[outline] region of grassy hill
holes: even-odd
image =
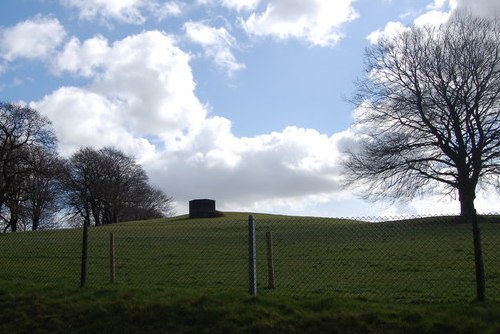
[[[285,332],[287,322],[294,323],[289,332],[301,332],[310,321],[330,326],[333,318],[350,326],[384,326],[397,332],[418,323],[433,332],[435,321],[462,328],[467,322],[455,325],[455,316],[478,313],[482,320],[468,317],[472,329],[483,329],[489,313],[500,310],[500,220],[496,217],[485,217],[481,223],[487,285],[488,306],[475,306],[468,304],[475,296],[474,267],[470,225],[450,218],[431,218],[375,223],[361,220],[335,219],[254,214],[257,233],[259,298],[255,300],[247,295],[247,213],[225,213],[225,217],[206,219],[190,219],[186,216],[139,222],[130,222],[90,228],[88,287],[82,291],[78,289],[81,251],[81,229],[51,230],[0,235],[0,303],[10,316],[31,319],[34,313],[55,310],[54,318],[59,318],[58,309],[69,311],[68,322],[72,327],[82,311],[92,318],[105,317],[111,324],[120,321],[136,327],[124,315],[136,312],[153,326],[159,325],[158,320],[150,319],[159,309],[167,313],[175,311],[178,318],[194,322],[175,329],[195,331],[198,322],[228,331],[228,326],[241,327],[246,316],[264,329],[272,328]],[[276,290],[267,289],[267,269],[265,235],[269,230],[273,233]],[[112,285],[109,281],[109,241],[111,231],[115,238],[116,280]],[[230,318],[227,323],[209,325],[218,312]],[[498,321],[488,321],[491,328],[500,328]],[[435,313],[430,323],[424,317],[430,311]],[[29,298],[40,305],[29,306]],[[185,314],[178,314],[178,309],[185,309]],[[98,330],[81,325],[89,331]],[[392,321],[391,315],[398,314]]]

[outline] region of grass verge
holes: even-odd
[[[398,304],[376,303],[364,300],[349,300],[329,298],[251,297],[244,294],[206,294],[195,292],[188,294],[157,294],[145,295],[137,291],[122,291],[100,289],[59,293],[37,293],[13,294],[0,292],[0,332],[7,333],[214,333],[403,333],[500,333],[500,304],[495,302],[454,304]]]

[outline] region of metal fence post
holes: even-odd
[[[474,250],[475,264],[476,284],[477,298],[478,301],[485,301],[485,282],[484,267],[481,244],[480,231],[478,224],[476,211],[474,210],[470,217],[472,225],[473,235]]]
[[[255,224],[254,219],[251,214],[248,218],[248,267],[249,277],[248,281],[249,285],[249,293],[254,296],[258,295],[257,294],[257,288],[256,265],[256,252],[255,229]]]

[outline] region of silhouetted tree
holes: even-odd
[[[55,150],[56,144],[56,137],[51,127],[50,121],[46,118],[42,116],[35,110],[29,107],[7,103],[0,103],[0,207],[1,217],[4,223],[4,232],[9,229],[13,232],[17,231],[18,223],[22,213],[23,203],[27,200],[26,177],[32,173],[35,167],[32,162],[30,153],[39,148],[47,150]]]
[[[51,228],[57,226],[57,220],[55,217],[62,207],[62,200],[61,196],[62,188],[60,180],[64,171],[64,161],[54,151],[50,151],[37,147],[30,151],[30,162],[33,168],[31,172],[27,174],[24,179],[26,198],[23,204],[25,215],[29,220],[32,230],[36,230],[40,228]]]
[[[99,205],[98,201],[99,195],[99,170],[97,162],[98,157],[96,150],[89,148],[82,148],[71,156],[65,165],[65,171],[61,179],[61,183],[65,193],[65,203],[72,211],[73,215],[79,215],[83,218],[85,222],[90,222],[93,216],[97,218],[96,225],[100,225],[100,216],[98,211]]]
[[[475,17],[466,12],[457,12],[447,23],[437,27],[413,27],[397,36],[384,38],[366,51],[366,76],[356,83],[356,92],[353,99],[358,108],[357,128],[362,137],[360,150],[353,150],[345,163],[348,184],[360,186],[368,198],[409,198],[428,192],[442,192],[458,195],[462,216],[473,213],[477,187],[490,185],[499,190],[500,157],[500,20]]]
[[[165,195],[159,190],[152,188],[148,181],[148,177],[143,169],[133,158],[114,148],[107,147],[102,149],[82,148],[69,159],[66,175],[63,184],[65,185],[67,202],[69,206],[73,208],[74,212],[80,214],[86,219],[93,221],[95,225],[109,224],[124,220],[143,219],[162,217],[171,212],[171,199]]]
[[[134,197],[134,202],[127,204],[124,208],[122,214],[122,220],[126,221],[137,220],[141,220],[166,217],[174,214],[172,203],[173,199],[160,190],[155,188],[148,184],[144,184],[141,188],[137,189],[137,193]]]

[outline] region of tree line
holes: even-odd
[[[172,213],[172,198],[150,184],[147,174],[134,158],[112,147],[98,148],[82,147],[67,159],[57,153],[57,138],[49,120],[37,111],[27,106],[0,102],[0,222],[1,232],[15,232],[19,230],[34,230],[59,227],[61,222],[82,221],[98,226],[123,221],[149,219],[167,216]]]

